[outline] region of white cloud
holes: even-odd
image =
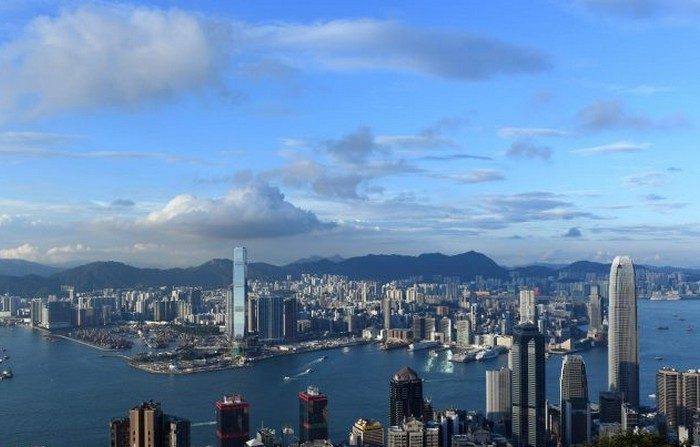
[[[53,247],[47,250],[46,255],[50,257],[56,257],[60,258],[66,255],[70,255],[82,253],[88,253],[93,250],[88,246],[79,243],[77,244],[72,244],[60,246]]]
[[[503,138],[521,138],[544,137],[562,137],[570,135],[569,132],[557,129],[549,128],[533,128],[511,127],[505,127],[498,130],[498,135]]]
[[[620,142],[573,150],[572,153],[588,156],[591,155],[600,155],[620,153],[629,153],[640,152],[650,145],[646,143],[637,143],[626,141],[620,141]]]
[[[485,79],[500,75],[540,72],[549,68],[548,58],[536,51],[462,31],[440,31],[415,28],[397,22],[368,19],[336,20],[311,24],[280,23],[257,26],[239,24],[236,35],[244,44],[261,52],[268,51],[289,65],[305,67],[314,66],[338,71],[359,70],[387,70],[413,73],[462,80],[472,80]]]
[[[30,116],[71,108],[86,108],[106,106],[133,106],[145,101],[170,97],[183,91],[194,90],[218,84],[220,71],[227,57],[224,43],[214,29],[197,16],[175,9],[164,11],[151,8],[101,5],[65,10],[54,17],[41,16],[32,20],[19,36],[0,47],[0,110],[6,114],[18,109]]]
[[[505,180],[503,173],[499,171],[491,169],[475,169],[462,174],[447,175],[446,177],[461,183],[472,184]]]
[[[209,238],[230,239],[242,239],[271,238],[311,232],[331,228],[332,224],[321,222],[312,212],[303,210],[288,202],[278,188],[258,183],[231,190],[227,195],[221,198],[201,199],[191,195],[179,195],[168,202],[162,209],[151,212],[146,218],[139,222],[140,226],[151,229],[156,228],[168,231],[182,232]]]
[[[33,260],[37,258],[39,254],[37,247],[27,243],[11,248],[0,249],[0,259],[14,259]]]

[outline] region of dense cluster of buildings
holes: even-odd
[[[68,286],[66,296],[27,300],[7,296],[0,298],[0,312],[26,313],[31,324],[51,330],[64,328],[105,325],[121,321],[148,321],[158,324],[182,324],[218,327],[228,351],[241,356],[254,356],[259,346],[277,346],[347,334],[382,343],[385,349],[435,347],[452,349],[452,361],[471,361],[493,351],[493,356],[509,350],[508,368],[486,372],[486,415],[453,409],[437,413],[422,397],[423,382],[410,368],[401,369],[391,380],[388,426],[368,419],[359,419],[347,441],[355,445],[373,445],[438,447],[509,444],[516,447],[572,446],[626,431],[660,429],[672,440],[700,441],[698,372],[659,371],[657,381],[658,417],[651,422],[649,409],[640,408],[637,300],[640,290],[647,294],[689,289],[680,273],[637,272],[629,257],[616,257],[608,274],[567,272],[555,278],[528,277],[525,273],[513,273],[510,280],[478,278],[466,284],[454,277],[410,278],[386,282],[350,280],[342,276],[305,274],[296,279],[265,281],[248,279],[247,250],[238,246],[234,251],[232,286],[213,291],[189,287],[140,290],[108,290],[77,294]],[[219,445],[240,445],[256,439],[267,447],[274,435],[247,432],[247,403],[239,396],[229,396],[217,404]],[[295,437],[299,443],[327,440],[327,398],[314,387],[300,393],[300,425]],[[574,352],[608,344],[608,388],[598,393],[598,404],[591,402],[585,362]],[[555,404],[546,400],[545,360],[548,355],[565,354],[560,377],[560,399]],[[113,423],[132,434],[139,425],[130,418]],[[163,427],[173,422],[184,432],[186,424],[162,415]],[[226,411],[237,415],[230,423]],[[163,436],[173,430],[162,428]]]

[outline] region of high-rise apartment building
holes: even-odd
[[[471,329],[472,327],[470,319],[460,319],[455,322],[456,332],[456,343],[458,347],[463,348],[468,348],[471,344]]]
[[[297,336],[298,312],[298,300],[293,297],[284,300],[283,309],[283,328],[284,332],[283,336],[286,341],[292,341],[296,340]]]
[[[510,362],[512,369],[512,435],[514,447],[545,447],[547,438],[545,423],[545,366],[544,337],[533,323],[525,323],[515,327]]]
[[[351,431],[351,437],[355,440],[355,445],[360,447],[364,446],[369,447],[384,447],[384,429],[382,425],[379,421],[361,418],[356,421]]]
[[[537,299],[534,290],[528,290],[520,290],[519,295],[519,299],[520,323],[530,323],[537,324]]]
[[[317,387],[313,386],[309,386],[306,391],[299,392],[299,436],[300,442],[328,439],[328,400],[327,396],[321,393]]]
[[[602,313],[601,298],[599,292],[599,285],[591,285],[590,290],[588,308],[588,315],[589,319],[588,330],[588,336],[593,337],[603,332]]]
[[[391,316],[392,300],[387,297],[382,300],[383,327],[388,332],[391,328]]]
[[[658,371],[656,377],[656,397],[658,414],[662,417],[668,432],[676,434],[680,426],[692,429],[695,416],[700,413],[700,378],[700,370],[691,370],[682,372],[669,368],[663,368]]]
[[[561,433],[562,443],[564,447],[588,443],[591,438],[591,419],[586,369],[585,364],[582,357],[575,355],[566,355],[563,360],[560,379],[560,394],[561,404],[560,409]]]
[[[417,419],[422,419],[424,412],[423,387],[422,379],[420,379],[415,371],[408,367],[404,367],[393,376],[390,382],[390,397],[389,420],[391,426],[396,426],[402,424],[404,420],[413,417]]]
[[[191,426],[188,420],[167,415],[162,412],[160,404],[149,400],[131,409],[127,418],[119,419],[111,419],[110,424],[110,447],[190,447],[190,432]]]
[[[282,296],[275,295],[271,296],[266,296],[258,298],[258,333],[260,340],[265,340],[269,341],[276,340],[282,340],[284,337],[284,299]]]
[[[631,404],[634,409],[639,407],[639,348],[635,275],[634,267],[631,259],[627,256],[618,256],[612,262],[609,281],[609,307],[608,352],[608,381],[610,390],[620,393],[623,401]]]
[[[486,370],[486,417],[490,420],[498,424],[509,424],[511,417],[511,370],[505,367],[498,370]]]
[[[410,418],[398,425],[392,425],[387,432],[387,447],[438,447],[439,443],[439,427],[433,425],[428,426],[419,420],[414,418]]]
[[[216,402],[215,406],[216,412],[216,427],[217,447],[243,447],[249,439],[250,405],[241,395],[225,395],[223,400]]]

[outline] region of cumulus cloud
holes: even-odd
[[[313,66],[334,70],[389,70],[461,80],[478,80],[491,78],[498,75],[508,75],[539,72],[550,68],[549,58],[537,51],[462,31],[440,31],[413,27],[396,22],[367,19],[351,19],[304,24],[280,23],[257,26],[238,25],[237,35],[246,44],[261,52],[268,52],[291,65]]]
[[[595,12],[602,13],[629,19],[675,18],[678,19],[685,19],[700,14],[700,3],[696,0],[576,0],[576,3],[588,10]]]
[[[511,144],[510,148],[506,152],[506,156],[512,158],[540,158],[546,160],[550,160],[552,151],[549,146],[541,145],[537,145],[532,142],[525,140],[517,140]]]
[[[576,117],[579,127],[585,130],[594,131],[617,129],[637,130],[644,131],[655,129],[668,129],[688,126],[689,122],[687,118],[681,115],[671,116],[659,120],[655,120],[645,115],[638,115],[627,112],[622,103],[618,101],[597,101],[579,110]]]
[[[16,247],[10,248],[0,249],[0,258],[5,259],[16,259],[31,260],[35,260],[39,254],[39,250],[34,246],[30,244],[26,243]]]
[[[503,138],[521,138],[544,137],[562,137],[570,135],[569,132],[562,130],[550,128],[537,128],[515,127],[505,127],[498,130],[498,135]]]
[[[71,10],[64,10],[55,17],[41,16],[32,20],[19,36],[0,47],[0,109],[6,113],[18,109],[29,115],[41,114],[68,108],[87,108],[107,106],[133,106],[145,101],[167,98],[179,93],[219,85],[221,72],[227,57],[226,45],[214,28],[197,16],[176,9],[163,11],[151,7],[103,6],[85,6]]]
[[[190,195],[179,195],[172,199],[161,209],[151,212],[139,224],[146,228],[157,228],[169,231],[177,231],[209,238],[228,239],[243,239],[270,238],[293,235],[331,228],[334,224],[321,222],[314,213],[299,208],[287,201],[279,189],[262,183],[256,183],[232,190],[223,198],[203,199]]]
[[[582,237],[582,233],[578,227],[571,227],[564,235],[563,233],[563,237],[570,238],[577,238]]]
[[[601,155],[621,153],[629,153],[640,152],[649,146],[649,145],[645,143],[641,144],[628,141],[621,141],[619,142],[574,150],[571,152],[581,155]]]

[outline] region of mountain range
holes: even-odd
[[[580,261],[564,266],[555,266],[538,264],[511,268],[502,267],[482,253],[471,251],[455,255],[446,255],[438,253],[422,254],[417,256],[395,255],[368,255],[344,259],[337,256],[330,258],[311,257],[282,266],[259,262],[249,264],[249,275],[250,279],[279,280],[289,276],[298,277],[302,274],[329,274],[342,275],[354,279],[385,281],[415,277],[431,280],[437,277],[458,277],[463,281],[473,280],[477,277],[506,279],[513,275],[542,278],[550,277],[579,280],[591,273],[603,275],[609,273],[610,264]],[[59,292],[62,285],[70,285],[81,291],[109,288],[157,287],[166,286],[198,286],[208,288],[226,287],[231,281],[232,263],[229,259],[214,259],[199,266],[167,269],[141,268],[114,261],[91,263],[64,270],[25,261],[0,260],[0,294],[7,293],[23,296],[41,296]],[[657,271],[682,271],[687,274],[690,280],[700,280],[700,270],[644,266]]]

